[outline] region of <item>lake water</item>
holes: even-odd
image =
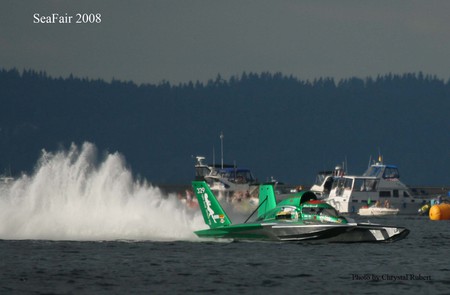
[[[0,293],[33,293],[79,294],[88,293],[120,294],[131,293],[164,294],[198,293],[219,294],[269,294],[274,292],[285,294],[301,293],[340,294],[448,294],[450,289],[450,266],[448,256],[450,249],[449,221],[433,222],[424,217],[398,216],[394,217],[371,219],[380,223],[403,225],[412,231],[406,239],[394,243],[380,244],[332,244],[310,243],[232,242],[176,241],[163,242],[157,241],[51,241],[41,240],[0,240],[1,261],[0,266]]]
[[[79,148],[74,146],[70,150],[43,154],[33,175],[21,177],[11,185],[0,187],[0,294],[200,294],[312,294],[450,294],[450,284],[450,221],[430,221],[427,217],[411,216],[399,216],[369,219],[373,222],[406,226],[411,232],[406,239],[394,243],[380,244],[343,244],[201,241],[192,232],[205,227],[200,212],[187,209],[173,196],[164,196],[159,189],[144,181],[137,181],[127,169],[123,157],[112,153],[100,160],[94,146],[86,144]],[[356,218],[366,222],[368,218]]]

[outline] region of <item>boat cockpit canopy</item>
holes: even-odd
[[[339,216],[338,212],[333,208],[329,208],[311,207],[303,207],[302,212],[303,215],[307,214],[308,215],[316,215],[325,217],[325,216],[338,218]]]

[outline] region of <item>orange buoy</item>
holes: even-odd
[[[434,205],[430,208],[429,212],[429,216],[431,220],[450,220],[450,204],[444,203],[445,204]]]

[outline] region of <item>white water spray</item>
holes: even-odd
[[[165,240],[195,240],[193,230],[203,227],[203,223],[200,212],[191,213],[173,196],[163,196],[160,190],[144,182],[134,180],[131,172],[126,168],[124,158],[118,153],[108,154],[102,162],[97,163],[97,151],[94,145],[86,143],[80,148],[73,144],[69,150],[50,153],[44,151],[32,176],[23,176],[11,185],[0,190],[0,239],[37,239],[60,240]]]

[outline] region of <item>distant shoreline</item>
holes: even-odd
[[[407,186],[410,188],[414,195],[425,199],[432,198],[439,196],[439,195],[446,196],[450,190],[450,186]],[[187,190],[190,190],[191,188],[190,184],[178,184],[154,183],[153,186],[157,187],[162,190],[165,194],[176,193],[183,193]],[[279,186],[286,190],[297,187],[299,185],[284,184]],[[306,189],[309,189],[310,186],[302,186]]]

